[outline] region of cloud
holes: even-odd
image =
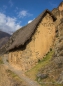
[[[28,23],[28,24],[32,22],[35,18],[33,20],[29,20]]]
[[[28,23],[30,23],[34,20],[29,20]]]
[[[13,5],[13,4],[12,0],[9,0],[10,7],[14,6]]]
[[[0,13],[0,30],[1,30],[10,34],[11,34],[21,27],[19,23],[17,23],[17,19],[15,18],[10,17],[5,15],[6,14]]]
[[[34,15],[27,12],[29,11],[23,10],[19,12],[18,15],[19,18],[22,18],[27,16],[28,17]]]
[[[57,7],[57,4],[54,3],[50,1],[49,4],[53,7]]]

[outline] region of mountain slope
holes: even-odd
[[[7,43],[11,35],[5,32],[1,31],[0,32],[0,48],[5,44]]]
[[[6,37],[10,37],[11,35],[5,32],[1,31],[0,32],[0,39]]]
[[[38,82],[42,84],[42,86],[63,86],[63,2],[61,3],[60,4],[57,8],[56,8],[52,10],[52,13],[57,17],[57,21],[55,23],[56,29],[56,33],[55,42],[53,48],[50,50],[54,52],[51,58],[51,60],[50,58],[48,62],[48,59],[45,58],[41,61],[44,62],[41,67],[38,71],[37,75],[38,76],[36,76],[36,73],[35,74],[35,75],[37,78]],[[41,62],[39,59],[38,64]],[[34,71],[33,72],[31,75],[33,76]],[[37,68],[37,66],[34,70],[37,70],[36,68]],[[48,55],[47,53],[46,57]],[[40,63],[39,67],[41,65]],[[49,54],[51,53],[50,51]],[[45,63],[46,61],[46,65]],[[29,74],[29,71],[28,72]],[[29,75],[30,77],[30,74]]]
[[[56,22],[55,23],[56,29],[55,33],[56,33],[54,45],[53,46],[51,50],[50,48],[50,52],[47,53],[47,54],[42,61],[39,61],[37,65],[33,68],[30,70],[26,72],[26,76],[27,74],[30,78],[35,79],[41,84],[44,86],[63,86],[63,13],[62,15],[63,11],[63,2],[61,3],[60,4],[57,8],[56,8],[52,10],[52,12],[57,18]],[[53,53],[51,56],[49,55],[52,51]]]
[[[54,86],[56,86],[56,84],[59,84],[59,86],[63,86],[63,2],[61,3],[60,3],[59,7],[52,10],[52,12],[57,18],[57,20],[55,24],[56,26],[56,35],[55,42],[53,48],[54,53],[50,62],[49,61],[49,65],[48,63],[45,67],[42,67],[38,73],[39,75],[38,76],[38,80],[40,77],[40,81],[38,82],[48,82],[52,83],[51,82],[55,84]],[[46,75],[49,75],[47,77],[43,77]],[[51,86],[53,85],[49,85]]]
[[[51,82],[55,84],[59,84],[59,86],[63,86],[63,22],[62,22],[59,24],[58,32],[56,32],[57,37],[56,37],[55,44],[53,49],[54,53],[50,62],[49,62],[50,63],[45,66],[46,66],[41,68],[40,71],[38,72],[38,80],[39,78],[42,79],[39,82]],[[48,75],[47,77],[44,77],[45,75]],[[56,86],[56,85],[53,85]],[[44,78],[43,78],[44,77]],[[46,85],[45,85],[46,86]],[[51,85],[50,85],[51,86]],[[58,86],[58,85],[57,85]]]
[[[1,38],[0,41],[0,48],[5,44],[8,42],[9,38],[10,37],[3,37],[5,38]]]
[[[8,41],[11,35],[5,32],[1,31],[0,32],[0,54],[4,53],[6,51],[5,46],[5,45]]]

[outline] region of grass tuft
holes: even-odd
[[[3,64],[2,57],[0,57],[0,64]]]

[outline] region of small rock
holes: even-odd
[[[44,79],[48,77],[48,74],[44,74],[38,73],[37,76],[37,78],[42,79]]]

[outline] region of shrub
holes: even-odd
[[[50,51],[52,51],[52,48],[50,48]]]

